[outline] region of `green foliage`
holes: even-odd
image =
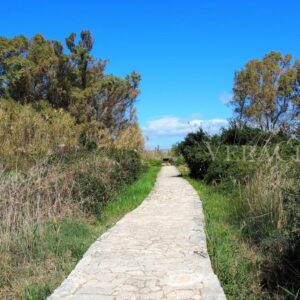
[[[185,161],[182,155],[178,155],[180,156],[176,156],[176,158],[175,158],[173,163],[175,166],[179,166],[184,165]]]
[[[74,32],[65,40],[70,53],[65,53],[63,45],[59,41],[47,40],[41,35],[35,35],[32,39],[28,39],[23,36],[8,38],[0,37],[0,98],[12,99],[19,103],[32,105],[37,108],[40,102],[47,102],[51,108],[67,110],[75,118],[77,123],[88,123],[96,120],[116,136],[120,130],[131,126],[135,119],[135,101],[139,92],[138,85],[141,78],[135,71],[123,78],[112,75],[105,75],[104,70],[108,62],[94,58],[91,54],[93,46],[93,39],[89,30],[83,30],[78,41]]]
[[[70,161],[70,154],[68,158],[69,169],[76,160],[80,162],[74,172],[74,179],[75,183],[74,192],[74,198],[81,202],[83,199],[87,199],[87,205],[86,209],[90,212],[98,214],[101,210],[118,191],[125,185],[133,182],[138,179],[145,168],[142,164],[139,153],[133,150],[119,149],[111,149],[106,151],[96,150],[90,152],[86,150],[76,153]],[[100,209],[94,211],[93,209],[94,205]],[[90,204],[91,211],[89,208],[88,208]]]
[[[125,183],[129,183],[137,179],[139,175],[142,170],[142,167],[140,157],[137,151],[133,150],[119,149],[112,149],[110,153],[111,157],[117,162],[115,170],[116,177],[120,179],[120,183],[124,182]]]
[[[36,285],[36,284],[31,285],[27,285],[25,288],[24,297],[23,295],[22,299],[27,300],[46,300],[47,298],[47,296],[49,296],[51,292],[51,287],[47,283],[43,285],[45,286]]]
[[[82,208],[85,212],[87,212],[95,214],[99,214],[102,210],[106,202],[109,198],[109,189],[101,182],[101,178],[95,176],[86,172],[81,172],[79,171],[75,173],[75,185],[73,193],[74,193],[74,198],[79,200]],[[84,201],[81,200],[84,199]]]
[[[299,102],[300,97],[299,92],[299,61],[292,67],[292,55],[283,56],[281,53],[272,51],[264,56],[262,60],[257,59],[249,61],[241,71],[236,72],[233,89],[234,95],[232,102],[239,126],[246,124],[254,125],[262,130],[276,132],[278,129],[286,131],[293,130],[298,122],[297,117],[300,109]]]
[[[299,141],[288,137],[281,132],[275,134],[263,131],[257,128],[244,127],[240,128],[231,123],[231,127],[222,130],[220,134],[211,137],[201,129],[195,133],[191,133],[186,136],[185,140],[176,146],[178,152],[182,155],[190,170],[191,176],[195,178],[204,179],[209,183],[215,182],[219,183],[229,181],[233,183],[240,182],[246,182],[253,174],[258,165],[266,162],[273,163],[277,161],[287,161],[292,159],[297,160],[297,153],[300,145]]]
[[[209,167],[212,161],[212,157],[208,150],[207,146],[210,139],[208,135],[201,129],[197,132],[188,134],[184,141],[178,145],[179,150],[181,153],[190,169],[191,175],[192,177],[197,178],[203,179],[206,174]]]
[[[143,169],[139,155],[136,151],[131,150],[117,149],[112,149],[104,154],[104,160],[106,154],[110,161],[110,170],[104,175],[105,170],[101,169],[101,164],[103,164],[103,159],[97,160],[92,165],[86,164],[85,166],[85,170],[76,170],[74,176],[74,186],[73,193],[74,199],[78,199],[83,210],[86,212],[98,215],[102,212],[104,207],[109,201],[119,190],[123,185],[135,181],[140,175]],[[93,155],[98,155],[103,156],[102,151],[94,151]]]
[[[288,137],[282,132],[277,133],[275,134],[270,132],[266,132],[259,129],[260,128],[255,128],[247,126],[239,127],[236,123],[232,123],[230,127],[222,129],[220,136],[215,138],[222,144],[231,145],[240,145],[238,146],[246,145],[250,145],[263,146],[267,143],[274,144],[288,141]]]
[[[162,163],[162,161],[158,159],[149,159],[144,162],[146,166],[151,167],[151,166],[156,167],[161,167]]]
[[[78,260],[82,257],[90,243],[96,238],[97,234],[93,227],[82,220],[78,220],[70,219],[66,218],[56,222],[48,222],[45,224],[46,228],[45,236],[48,237],[42,242],[46,243],[43,245],[45,253],[50,252],[54,255],[64,257],[66,254],[71,255],[72,259]],[[41,247],[40,245],[37,247]]]
[[[97,145],[95,141],[89,137],[88,133],[86,128],[80,133],[79,138],[79,143],[83,146],[88,150],[95,150],[97,147]]]
[[[252,170],[254,166],[248,162],[243,162],[243,149],[237,145],[232,145],[234,141],[242,142],[244,137],[244,131],[238,132],[235,133],[235,140],[232,139],[232,129],[224,129],[221,135],[219,136],[210,137],[201,130],[195,133],[192,133],[187,136],[183,142],[178,145],[178,148],[182,155],[190,170],[190,173],[193,178],[205,179],[208,183],[217,182],[222,182],[230,180],[232,182],[241,181],[245,179],[245,176],[251,176]],[[230,145],[237,147],[228,148],[225,142],[226,142]]]
[[[240,183],[245,183],[248,179],[252,177],[254,173],[257,166],[256,164],[243,161],[225,161],[221,159],[217,159],[219,160],[212,161],[205,175],[204,179],[206,183],[221,183],[226,184],[228,181],[232,185]]]

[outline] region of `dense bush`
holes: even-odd
[[[181,153],[189,167],[190,171],[192,177],[197,178],[203,179],[206,174],[209,167],[212,161],[212,158],[207,146],[210,141],[209,137],[203,130],[199,130],[199,131],[195,133],[191,133],[187,136],[183,142],[178,145],[179,152]]]
[[[84,161],[84,166],[80,170],[76,170],[74,174],[74,187],[73,194],[75,199],[80,202],[83,211],[99,215],[106,204],[124,184],[130,183],[137,179],[143,169],[140,157],[136,150],[125,150],[111,149],[108,151],[104,152],[104,154],[98,151],[94,151],[94,158],[92,164],[88,161]]]
[[[221,134],[217,138],[222,144],[233,145],[240,145],[238,146],[247,145],[253,145],[264,146],[267,142],[272,144],[276,143],[285,142],[289,139],[282,131],[276,134],[268,132],[263,131],[258,128],[254,128],[246,126],[241,128],[233,124],[230,127],[222,129]]]
[[[217,159],[212,161],[208,168],[206,173],[204,179],[206,183],[224,183],[229,182],[233,184],[238,183],[244,183],[255,173],[256,164],[243,161],[228,161],[221,159]]]
[[[281,133],[275,134],[267,133],[255,128],[250,128],[246,127],[242,129],[233,127],[222,130],[221,135],[210,136],[200,129],[198,132],[188,134],[184,140],[176,146],[177,150],[183,157],[190,170],[191,176],[195,178],[204,179],[209,183],[214,182],[223,182],[228,180],[245,182],[247,178],[251,177],[255,169],[259,164],[267,162],[272,163],[283,160],[297,159],[297,153],[300,143],[296,140],[290,139]]]
[[[98,214],[101,212],[106,202],[109,198],[109,194],[108,190],[100,178],[96,177],[96,176],[86,172],[81,172],[79,171],[74,174],[74,180],[75,182],[73,194],[74,196],[74,201],[79,200],[81,205],[82,210],[89,213]]]
[[[115,160],[117,164],[116,163],[115,173],[116,177],[120,179],[120,183],[129,183],[136,179],[140,173],[142,169],[142,167],[140,157],[137,151],[135,150],[118,149],[114,149],[110,151],[110,156]]]
[[[183,142],[178,145],[178,150],[182,155],[190,170],[190,175],[195,178],[204,179],[209,183],[213,182],[218,183],[226,181],[230,181],[234,182],[239,181],[245,181],[245,178],[252,175],[255,164],[243,161],[243,149],[238,145],[234,145],[230,148],[221,142],[224,140],[223,134],[228,131],[224,130],[222,135],[218,136],[210,137],[204,131],[200,130],[198,132],[189,134]]]
[[[34,109],[32,105],[25,105],[19,104],[11,100],[0,99],[0,154],[2,157],[27,155],[27,156],[40,154],[47,155],[67,149],[74,149],[78,144],[80,126],[75,124],[75,119],[65,112],[61,110],[53,109],[47,105],[43,108],[38,110]]]
[[[0,201],[1,229],[17,231],[26,229],[24,224],[30,224],[34,223],[38,220],[42,222],[49,217],[69,216],[73,214],[91,213],[98,214],[103,206],[114,196],[121,186],[136,179],[142,169],[139,154],[133,151],[127,150],[99,150],[91,151],[83,150],[79,152],[70,153],[66,156],[61,156],[57,154],[50,159],[45,160],[25,171],[20,169],[6,170],[2,170],[0,174]]]

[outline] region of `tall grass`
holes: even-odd
[[[197,191],[201,199],[205,216],[205,229],[207,238],[208,250],[215,273],[217,274],[226,295],[228,299],[269,299],[262,291],[259,275],[259,263],[261,259],[257,252],[244,241],[239,226],[230,222],[230,217],[232,213],[232,199],[229,197],[219,192],[213,187],[191,178],[186,177]]]
[[[205,213],[209,252],[212,258],[213,266],[221,281],[227,296],[233,299],[262,299],[266,298],[283,299],[298,299],[300,294],[300,205],[300,182],[298,164],[265,163],[260,165],[254,175],[241,184],[229,184],[225,179],[224,184],[210,185],[189,178],[190,182],[198,191],[201,197]]]
[[[153,187],[159,167],[151,167],[139,177],[138,181],[126,180],[122,183],[119,179],[114,179],[116,175],[122,177],[119,172],[115,173],[118,167],[107,155],[97,156],[91,154],[80,161],[70,161],[66,164],[42,164],[31,169],[25,174],[17,170],[9,173],[2,172],[0,180],[0,202],[1,210],[0,233],[1,237],[0,248],[0,299],[44,299],[62,280],[72,269],[91,243],[100,234],[125,214],[140,204]],[[83,175],[88,173],[92,178],[99,178],[92,186],[88,180],[88,186],[91,190],[89,194],[83,193],[87,181],[82,181],[82,176],[77,179],[78,169]],[[104,186],[108,189],[103,199],[93,199],[94,188]],[[97,200],[101,202],[106,202],[95,215],[90,209],[90,204]],[[116,189],[113,185],[118,184],[122,186]]]
[[[65,149],[74,149],[78,144],[80,130],[80,126],[75,124],[75,119],[69,114],[61,110],[56,110],[49,107],[42,108],[38,111],[30,105],[22,105],[10,100],[1,99],[0,104],[0,153],[2,157],[12,157],[21,156],[25,154],[29,156],[32,155],[46,155]]]
[[[257,171],[255,175],[243,188],[237,201],[241,202],[243,209],[240,210],[240,222],[243,236],[256,245],[264,255],[264,259],[261,265],[262,270],[261,275],[262,284],[274,295],[287,299],[297,299],[300,292],[300,198],[299,170],[297,163],[280,165],[276,164],[263,166]]]
[[[284,220],[283,201],[283,190],[293,183],[291,179],[286,176],[287,172],[286,168],[275,165],[271,166],[262,166],[255,174],[252,178],[248,180],[242,188],[239,199],[234,200],[242,202],[239,212],[241,221],[243,224],[242,228],[244,233],[255,242],[256,242],[268,235],[270,231],[280,228],[283,224]]]
[[[83,147],[97,149],[110,149],[114,148],[121,149],[134,149],[140,153],[144,148],[144,140],[140,127],[135,123],[131,124],[123,129],[118,131],[118,135],[112,135],[108,128],[106,128],[99,122],[94,120],[88,123],[77,124],[75,118],[65,111],[61,109],[55,109],[42,101],[34,105],[17,103],[12,100],[0,99],[0,164],[13,169],[17,165],[23,167],[24,164],[27,167],[33,165],[42,158],[53,155],[68,153],[71,151],[77,151]]]

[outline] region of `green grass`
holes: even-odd
[[[100,220],[100,224],[106,228],[110,227],[114,224],[125,214],[129,212],[135,208],[142,203],[142,202],[152,189],[156,180],[157,174],[161,167],[156,165],[148,167],[148,171],[142,174],[141,178],[132,184],[122,188],[118,195],[113,201],[109,202],[102,214]]]
[[[118,194],[104,209],[98,220],[90,224],[85,220],[66,219],[58,221],[48,222],[44,231],[44,236],[37,237],[38,242],[33,244],[36,249],[31,249],[35,256],[36,265],[45,266],[43,269],[44,275],[38,274],[41,271],[39,267],[35,270],[28,270],[28,282],[21,292],[20,298],[28,300],[38,300],[45,299],[61,282],[75,266],[92,242],[100,235],[110,227],[114,225],[119,219],[142,203],[145,198],[153,188],[160,166],[150,166],[136,181],[129,185],[122,187]],[[46,266],[49,259],[51,262],[51,266]]]
[[[230,217],[233,209],[231,199],[227,196],[215,190],[213,186],[206,185],[199,181],[192,179],[185,175],[185,177],[197,191],[202,201],[206,223],[206,231],[208,250],[212,263],[214,271],[218,276],[228,299],[269,299],[262,291],[260,286],[259,273],[260,257],[256,250],[244,241],[241,234],[240,228],[230,221]]]

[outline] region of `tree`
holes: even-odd
[[[248,123],[257,127],[265,131],[275,131],[280,129],[289,130],[295,127],[299,113],[299,93],[297,81],[297,70],[296,66],[291,66],[292,56],[288,55],[284,56],[281,53],[271,52],[261,60],[252,60],[240,71],[235,73],[234,85],[233,89],[234,95],[232,103],[238,124],[243,126]]]
[[[17,100],[21,99],[26,100],[27,92],[29,88],[30,76],[30,70],[31,66],[30,62],[26,58],[29,45],[29,41],[23,36],[18,36],[12,39],[8,39],[0,36],[0,98],[6,98],[11,96]]]
[[[20,36],[10,39],[0,37],[0,98],[11,98],[20,103],[30,103],[37,109],[46,103],[56,109],[63,109],[75,117],[77,124],[97,122],[106,128],[116,138],[121,130],[136,126],[135,102],[139,92],[138,85],[142,77],[134,71],[122,78],[104,73],[107,61],[94,58],[91,54],[93,39],[89,30],[82,31],[78,40],[74,32],[65,40],[70,53],[65,53],[63,45],[58,41],[45,39],[42,35],[38,34],[31,39]]]
[[[112,75],[104,77],[101,89],[99,95],[98,110],[97,115],[99,120],[101,120],[110,131],[115,133],[126,128],[126,127],[134,125],[135,121],[135,113],[134,104],[137,97],[139,93],[138,84],[140,80],[140,75],[134,72],[123,79]]]
[[[88,66],[92,59],[90,52],[92,50],[93,44],[93,40],[90,31],[86,30],[85,30],[81,32],[80,39],[77,45],[75,43],[76,34],[72,32],[68,38],[66,38],[66,42],[67,46],[71,53],[71,58],[77,67],[80,75],[80,87],[84,90],[87,86],[87,76]]]

